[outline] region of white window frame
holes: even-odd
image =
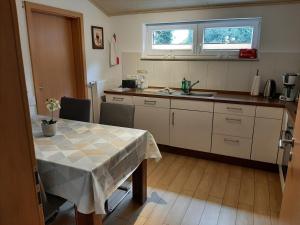
[[[254,28],[253,33],[252,47],[251,48],[259,49],[260,45],[261,20],[261,18],[253,18],[249,19],[234,19],[222,20],[208,21],[201,23],[198,24],[198,47],[197,54],[202,56],[209,55],[209,56],[214,55],[212,56],[218,55],[225,56],[223,55],[234,56],[238,56],[239,52],[239,49],[204,49],[202,48],[204,40],[204,29],[206,28],[223,27],[233,27],[250,26]]]
[[[204,37],[203,33],[205,28],[222,27],[234,27],[249,26],[254,27],[253,35],[252,48],[259,50],[260,46],[261,23],[262,19],[260,18],[251,18],[231,19],[213,20],[201,21],[183,22],[175,23],[153,24],[145,24],[143,27],[143,51],[142,58],[176,58],[180,59],[193,58],[201,58],[205,57],[212,58],[227,58],[237,58],[239,53],[238,49],[232,50],[234,49],[208,49],[204,50],[202,47]],[[152,49],[152,32],[158,30],[171,30],[174,29],[193,29],[193,50],[164,50]]]
[[[145,26],[144,35],[144,50],[143,52],[148,56],[165,56],[169,55],[171,56],[175,55],[178,56],[189,56],[196,55],[197,37],[197,24],[193,23],[189,23],[183,24],[177,23],[175,24],[169,24],[151,25],[147,25]],[[175,29],[186,29],[193,30],[193,46],[192,50],[164,50],[152,49],[152,35],[153,31],[162,30],[172,30]]]

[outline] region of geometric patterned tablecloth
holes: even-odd
[[[153,158],[160,159],[161,155],[153,137],[149,132],[142,130],[103,125],[69,120],[59,119],[57,123],[57,134],[53,137],[45,137],[42,135],[41,122],[42,117],[32,118],[32,127],[35,149],[39,172],[46,192],[65,198],[76,205],[79,212],[86,214],[94,212],[98,214],[105,214],[104,204],[106,199],[116,190],[118,186],[124,182],[144,159]]]

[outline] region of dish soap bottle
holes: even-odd
[[[187,81],[184,77],[181,84],[181,89],[185,94],[187,87]]]

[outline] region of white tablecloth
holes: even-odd
[[[161,155],[153,137],[148,131],[110,126],[67,120],[59,119],[57,126],[58,130],[56,136],[52,137],[43,137],[41,127],[41,117],[32,119],[32,127],[34,139],[36,157],[38,161],[39,172],[46,192],[62,197],[72,202],[77,206],[77,210],[82,213],[87,214],[94,212],[98,214],[105,214],[104,204],[106,199],[116,190],[118,186],[124,182],[144,159],[153,158],[160,159]]]

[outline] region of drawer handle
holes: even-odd
[[[228,110],[237,110],[242,111],[242,108],[238,107],[227,107]]]
[[[225,118],[227,122],[228,121],[232,121],[241,123],[243,121],[241,119],[227,118]]]
[[[144,104],[147,105],[156,105],[156,101],[146,100],[144,100]]]
[[[175,114],[176,113],[172,112],[172,123],[173,127],[175,123]]]
[[[113,97],[113,101],[123,101],[124,99],[125,98],[117,97]]]
[[[238,143],[241,142],[239,140],[235,140],[226,138],[224,138],[224,142]]]

